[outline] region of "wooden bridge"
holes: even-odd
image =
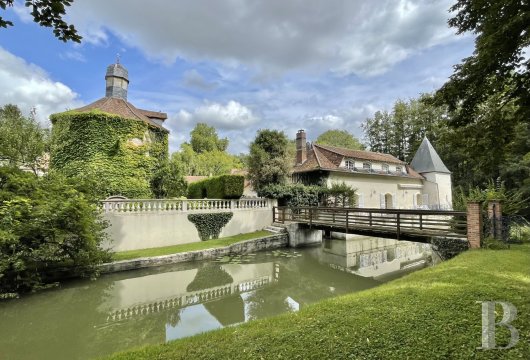
[[[462,211],[415,210],[336,207],[273,207],[273,218],[276,223],[295,222],[316,229],[327,231],[368,235],[407,240],[423,240],[434,237],[443,237],[467,240],[467,213]]]

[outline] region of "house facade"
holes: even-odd
[[[410,165],[389,154],[357,150],[353,150],[318,144],[310,144],[306,142],[306,134],[304,130],[299,130],[296,136],[296,145],[297,151],[296,162],[292,174],[292,181],[307,184],[320,184],[330,187],[335,183],[345,183],[356,189],[356,206],[362,208],[411,209],[452,209],[452,193],[451,174],[426,137],[417,151]]]

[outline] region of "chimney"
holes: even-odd
[[[307,152],[306,135],[305,131],[302,129],[297,132],[296,137],[296,164],[303,164],[307,159]]]

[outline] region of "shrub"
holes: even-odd
[[[190,199],[202,199],[206,197],[206,191],[205,182],[204,180],[202,181],[195,182],[193,183],[188,185],[187,198]]]
[[[214,199],[235,199],[239,198],[243,195],[244,187],[244,176],[236,175],[221,175],[223,176],[209,178],[201,181],[190,184],[188,188],[188,199],[201,199],[205,198]]]
[[[300,184],[293,184],[281,185],[276,184],[272,185],[268,185],[264,187],[259,191],[258,195],[262,197],[277,199],[279,206],[319,206],[323,196],[327,193],[327,189],[325,187],[313,185],[311,186],[307,186]]]
[[[100,245],[106,237],[104,230],[107,224],[102,221],[97,205],[89,201],[85,195],[77,190],[65,179],[59,176],[49,176],[40,178],[13,168],[0,167],[0,293],[5,297],[13,296],[47,286],[53,273],[57,268],[67,266],[72,274],[84,276],[97,276],[97,265],[109,259],[109,253],[101,249]]]
[[[188,215],[188,220],[194,224],[198,231],[200,237],[202,241],[218,238],[222,228],[229,222],[233,215],[233,212],[225,212],[223,213],[214,213],[196,214],[192,214]]]

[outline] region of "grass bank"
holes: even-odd
[[[435,267],[416,272],[373,289],[328,300],[303,308],[298,312],[252,322],[207,333],[161,345],[148,346],[128,352],[112,355],[110,359],[333,359],[424,359],[428,358],[451,359],[510,359],[529,358],[530,350],[530,244],[513,246],[508,250],[483,250],[469,251]],[[493,300],[512,302],[517,308],[519,317],[512,323],[519,331],[520,339],[518,345],[508,350],[476,350],[481,344],[481,304],[476,302]],[[497,327],[497,343],[501,345],[508,343],[508,330]],[[499,310],[497,322],[502,314]]]
[[[167,255],[191,251],[192,251],[223,247],[239,242],[267,236],[274,234],[268,231],[257,231],[251,233],[241,234],[224,238],[198,242],[164,247],[117,252],[113,254],[113,261],[127,260],[145,257],[149,257]]]

